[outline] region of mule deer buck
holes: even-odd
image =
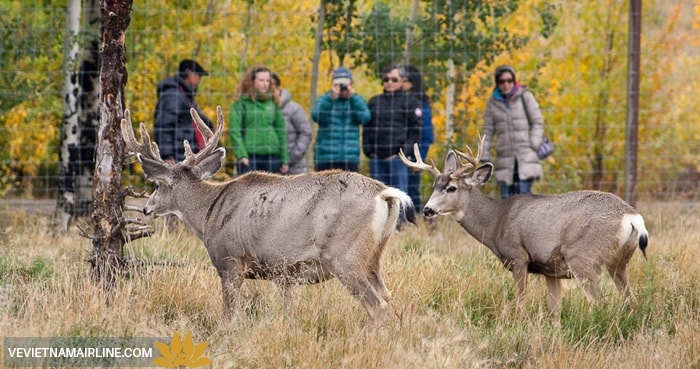
[[[476,157],[467,145],[468,152],[451,151],[447,153],[442,174],[435,166],[424,163],[416,145],[414,149],[415,162],[408,160],[402,151],[399,158],[408,166],[432,172],[435,176],[432,194],[423,210],[425,216],[431,217],[443,214],[452,214],[455,219],[470,235],[490,249],[513,275],[518,306],[522,306],[528,273],[544,274],[548,291],[548,304],[551,319],[558,324],[561,308],[561,294],[560,279],[575,278],[581,286],[590,305],[599,298],[598,284],[602,273],[602,267],[606,268],[619,291],[635,306],[636,300],[628,284],[627,265],[637,247],[645,254],[649,236],[642,217],[634,208],[614,194],[595,191],[578,191],[554,195],[521,195],[498,201],[487,197],[478,188],[490,178],[493,168],[491,163],[480,164],[483,141],[481,137]],[[466,159],[466,163],[458,160],[458,156]]]
[[[409,222],[415,221],[412,202],[406,193],[360,174],[351,172],[329,171],[292,176],[285,176],[261,172],[251,172],[224,183],[205,182],[221,169],[226,149],[216,147],[224,127],[223,109],[217,106],[217,124],[213,133],[192,108],[191,114],[205,140],[205,146],[194,154],[188,142],[184,140],[185,158],[181,163],[170,164],[163,161],[156,144],[151,142],[144,123],[140,124],[141,141],[136,141],[128,109],[121,123],[121,130],[128,149],[136,154],[143,167],[145,177],[158,185],[144,205],[143,212],[157,216],[175,214],[202,240],[221,279],[225,317],[229,313],[243,279],[259,279],[272,280],[285,292],[295,284],[318,283],[336,277],[363,306],[376,324],[381,326],[388,311],[391,295],[380,276],[380,259],[391,234],[395,231],[399,213],[403,209]]]

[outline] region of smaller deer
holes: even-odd
[[[226,149],[216,147],[225,126],[222,109],[217,107],[218,124],[213,133],[192,108],[191,114],[205,140],[205,146],[194,154],[188,142],[184,142],[185,160],[171,165],[161,159],[157,145],[151,142],[144,123],[140,125],[141,141],[136,141],[128,109],[121,123],[121,129],[127,148],[137,155],[147,179],[158,184],[146,203],[142,212],[159,216],[175,214],[202,240],[221,279],[225,317],[227,316],[244,279],[273,280],[285,293],[296,284],[319,283],[336,277],[361,304],[380,327],[388,311],[391,294],[386,288],[380,273],[380,259],[390,236],[394,233],[401,209],[411,223],[415,220],[411,198],[403,192],[358,173],[337,171],[329,171],[291,176],[260,172],[251,172],[224,183],[216,183],[205,181],[221,169]]]
[[[598,285],[604,266],[613,279],[616,286],[632,306],[637,303],[628,283],[627,265],[637,247],[645,254],[649,236],[642,216],[631,206],[614,194],[595,191],[578,191],[554,195],[521,195],[498,201],[487,197],[478,188],[490,179],[493,168],[491,163],[479,164],[483,143],[482,137],[479,143],[476,158],[468,145],[466,154],[455,150],[447,153],[442,174],[434,165],[424,164],[416,144],[414,148],[415,162],[411,161],[400,151],[400,158],[408,167],[431,171],[435,176],[432,194],[423,210],[425,216],[432,217],[443,214],[452,214],[455,220],[473,237],[490,249],[513,274],[518,306],[522,306],[528,273],[544,275],[548,291],[548,304],[551,318],[555,323],[560,320],[561,294],[560,279],[575,278],[581,286],[590,304],[599,298]],[[466,165],[458,160],[458,156],[467,160]]]

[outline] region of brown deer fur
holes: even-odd
[[[391,296],[380,275],[380,259],[390,236],[394,232],[402,207],[409,221],[414,221],[413,206],[409,197],[404,193],[358,173],[333,171],[288,176],[259,172],[248,173],[225,183],[205,181],[220,169],[225,156],[225,149],[216,147],[223,130],[223,111],[217,107],[218,123],[214,133],[205,125],[193,109],[191,113],[206,140],[206,145],[199,153],[193,153],[185,140],[186,159],[180,163],[168,164],[161,159],[156,145],[151,143],[145,125],[141,123],[141,143],[135,139],[128,109],[121,125],[122,133],[129,150],[137,154],[147,179],[156,182],[157,188],[149,197],[143,211],[156,216],[175,214],[202,240],[221,279],[225,314],[229,311],[243,279],[270,279],[285,290],[298,283],[317,283],[336,277],[364,307],[377,325],[383,324]]]
[[[517,298],[521,301],[525,291],[528,273],[543,274],[546,280],[551,318],[558,322],[560,316],[561,300],[560,278],[576,278],[590,303],[599,298],[597,287],[604,266],[617,287],[633,305],[636,301],[628,283],[627,265],[637,247],[644,253],[649,237],[642,216],[631,206],[614,194],[594,191],[578,191],[554,195],[521,195],[502,200],[494,200],[483,194],[478,188],[490,178],[493,168],[491,163],[480,164],[481,143],[477,156],[468,148],[468,154],[457,151],[448,151],[442,174],[432,165],[424,164],[416,145],[415,150],[416,162],[411,162],[401,152],[400,157],[408,167],[428,170],[436,175],[431,196],[423,210],[425,216],[450,215],[473,237],[490,249],[512,273],[515,281]],[[464,158],[469,162],[462,164],[457,156]]]

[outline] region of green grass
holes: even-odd
[[[122,280],[112,294],[102,291],[91,282],[87,260],[92,242],[75,234],[55,234],[48,229],[49,219],[12,213],[5,217],[0,230],[0,338],[11,336],[65,336],[170,337],[174,331],[191,331],[195,340],[210,342],[207,356],[213,360],[213,368],[581,368],[700,368],[700,204],[651,203],[639,205],[651,234],[647,261],[637,252],[630,263],[630,282],[640,304],[634,309],[626,304],[605,274],[602,285],[603,301],[590,307],[577,284],[571,281],[564,282],[561,325],[553,327],[548,318],[544,278],[531,275],[523,310],[516,309],[512,277],[486,248],[476,242],[448,218],[442,218],[432,233],[423,223],[419,228],[410,227],[392,237],[382,263],[384,279],[393,296],[394,317],[381,329],[366,328],[370,318],[337,281],[299,288],[297,299],[288,307],[273,284],[265,281],[245,281],[234,316],[227,323],[221,320],[221,296],[219,280],[200,241],[186,231],[167,232],[162,221],[154,221],[155,235],[126,246],[127,254],[134,259],[168,263],[143,263]]]

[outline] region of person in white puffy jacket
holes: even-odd
[[[533,181],[543,178],[543,169],[537,154],[537,149],[543,141],[544,126],[543,117],[538,104],[532,93],[517,82],[515,70],[506,64],[496,68],[494,75],[496,86],[488,102],[484,116],[482,132],[484,136],[483,154],[481,160],[487,162],[491,162],[491,146],[495,139],[495,177],[500,187],[501,198],[504,199],[517,194],[530,194]]]

